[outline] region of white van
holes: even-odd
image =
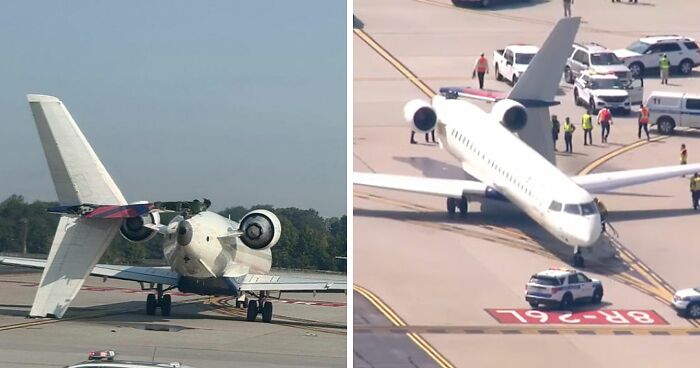
[[[685,127],[700,128],[700,94],[692,94],[672,92],[665,92],[653,91],[645,103],[648,108],[650,113],[650,122],[657,125],[659,132],[663,134],[672,134],[675,127]]]

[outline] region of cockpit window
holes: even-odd
[[[562,205],[561,203],[556,201],[552,201],[552,202],[549,207],[550,210],[555,211],[561,211],[562,207]]]
[[[582,211],[583,216],[591,215],[595,214],[597,212],[597,208],[593,201],[588,203],[585,203],[581,205]]]
[[[567,213],[580,215],[581,213],[581,209],[579,205],[577,204],[566,204],[564,207],[564,211]]]

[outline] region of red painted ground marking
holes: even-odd
[[[314,306],[335,307],[345,307],[346,303],[329,302],[323,301],[311,301],[291,300],[282,299],[274,301],[277,302],[289,304],[294,304]]]
[[[668,325],[668,322],[662,318],[659,314],[652,310],[618,310],[604,309],[575,312],[555,311],[550,311],[527,309],[486,309],[484,310],[501,324],[530,324],[534,325],[551,324],[580,325]]]

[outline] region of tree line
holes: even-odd
[[[346,272],[346,262],[335,257],[347,256],[347,216],[324,218],[314,209],[284,208],[275,208],[270,205],[259,205],[249,208],[239,206],[226,208],[218,214],[238,222],[246,213],[254,209],[268,209],[279,217],[282,228],[281,241],[272,249],[273,259],[273,267],[296,269],[308,269]],[[0,203],[0,252],[9,253],[48,254],[60,215],[47,213],[47,209],[59,205],[54,202],[35,201],[31,203],[26,202],[22,195],[12,195]],[[157,236],[144,243],[130,243],[120,236],[116,236],[99,263],[135,264],[156,263],[163,260],[163,237]],[[167,224],[176,214],[161,213],[161,222]]]

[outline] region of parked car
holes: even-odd
[[[631,83],[632,79],[632,74],[628,68],[620,60],[613,51],[608,49],[601,45],[594,43],[587,43],[581,44],[575,43],[572,47],[572,52],[566,62],[564,73],[564,78],[568,83],[573,84],[583,71],[590,71],[602,74],[607,74],[611,73],[617,76],[624,83]]]
[[[692,318],[700,318],[700,287],[696,287],[698,288],[693,288],[678,290],[673,297],[672,304],[675,309],[686,316]]]
[[[645,104],[649,110],[650,122],[656,125],[660,133],[665,134],[672,134],[676,127],[685,127],[700,128],[700,94],[690,94],[678,92],[665,92],[655,91],[650,94]]]
[[[505,48],[494,51],[494,73],[498,81],[505,79],[509,81],[514,85],[525,70],[530,62],[539,50],[538,47],[530,45],[510,45]]]
[[[631,112],[632,105],[642,103],[643,97],[643,84],[641,80],[634,80],[625,86],[614,74],[601,74],[589,72],[585,72],[574,82],[574,103],[579,106],[586,105],[592,112],[597,113],[601,108],[606,107],[613,111],[621,111],[627,114]]]
[[[682,74],[690,74],[694,67],[700,66],[700,49],[694,39],[677,35],[661,35],[657,36],[645,36],[636,41],[624,49],[615,50],[615,54],[630,70],[633,76],[637,77],[644,74],[645,70],[655,69],[659,69],[659,59],[662,54],[666,54],[669,59],[672,69],[676,69]]]

